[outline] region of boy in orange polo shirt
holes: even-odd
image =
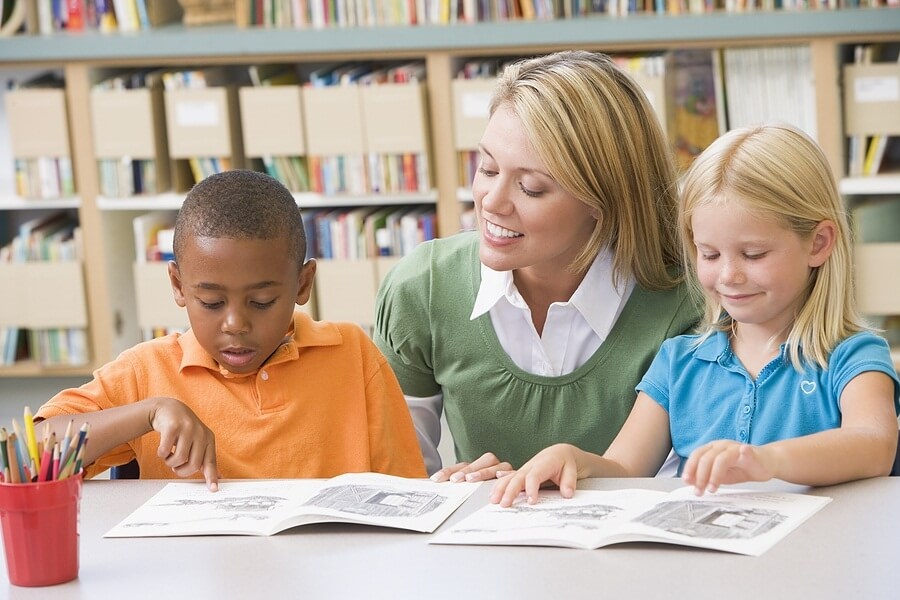
[[[315,321],[295,308],[309,301],[316,268],[315,260],[305,261],[306,240],[299,210],[289,190],[272,178],[259,172],[235,170],[211,176],[192,188],[175,220],[175,259],[167,267],[176,303],[186,308],[192,329],[136,345],[96,371],[93,380],[79,388],[63,390],[39,409],[36,417],[46,419],[59,440],[71,420],[75,431],[84,422],[90,422],[90,442],[85,451],[88,477],[137,457],[142,478],[203,477],[211,489],[216,489],[218,478],[326,478],[342,473],[371,471],[410,477],[425,477],[425,467],[404,397],[392,370],[366,334],[354,324]]]

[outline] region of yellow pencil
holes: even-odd
[[[33,415],[30,407],[26,406],[24,409],[24,416],[23,418],[25,423],[26,443],[30,457],[34,462],[36,467],[40,470],[40,456],[38,452],[36,435],[33,420]]]

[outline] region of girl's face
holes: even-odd
[[[497,271],[534,268],[551,273],[566,269],[587,244],[596,223],[587,206],[561,187],[550,175],[530,143],[520,119],[507,106],[500,106],[492,116],[480,143],[480,164],[472,185],[476,213],[481,233],[480,258],[485,265]]]
[[[719,303],[741,327],[751,326],[760,329],[769,336],[784,338],[804,299],[812,267],[819,266],[824,260],[814,248],[815,233],[806,240],[776,221],[763,219],[732,202],[721,205],[707,205],[695,211],[692,218],[693,240],[697,250],[697,272],[700,283],[711,300]]]

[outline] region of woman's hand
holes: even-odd
[[[448,481],[453,482],[477,482],[496,478],[498,472],[508,472],[512,470],[510,463],[501,461],[491,452],[484,454],[476,460],[470,463],[462,462],[439,470],[431,476],[431,481],[442,482]]]

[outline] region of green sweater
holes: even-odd
[[[571,373],[560,376],[538,376],[520,369],[505,353],[496,336],[489,314],[469,320],[481,280],[477,234],[466,233],[421,244],[389,273],[378,291],[374,340],[389,361],[406,395],[422,397],[443,393],[444,409],[459,461],[471,461],[488,451],[517,468],[540,450],[555,443],[567,442],[594,453],[603,453],[622,426],[636,399],[635,388],[664,339],[683,333],[694,325],[699,314],[684,285],[670,291],[652,292],[636,286],[606,340],[586,363]]]

